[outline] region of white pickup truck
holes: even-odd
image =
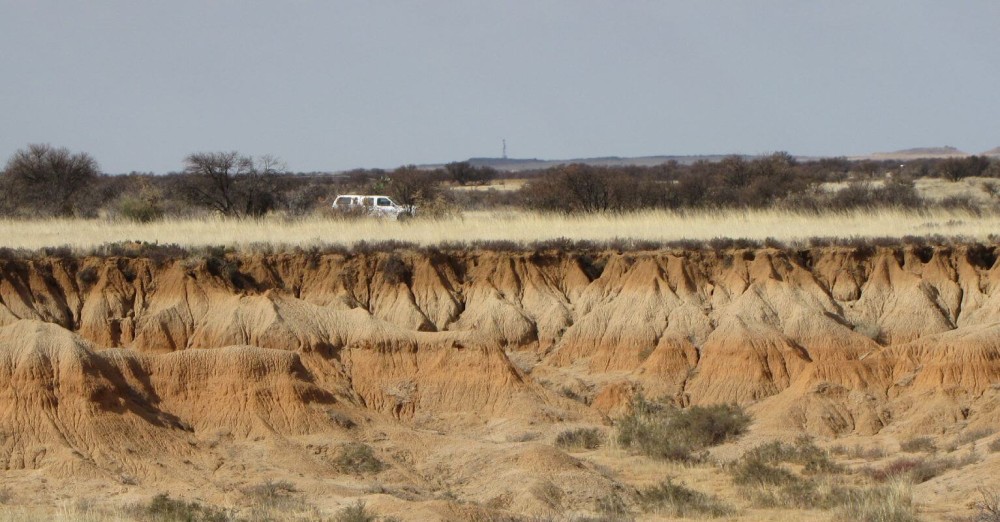
[[[333,204],[333,208],[340,211],[349,212],[356,212],[363,213],[370,216],[400,219],[404,219],[413,215],[415,209],[403,207],[395,203],[392,199],[387,196],[381,195],[359,195],[347,194],[345,195],[338,195]]]

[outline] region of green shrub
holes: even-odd
[[[123,196],[118,202],[116,208],[118,215],[127,220],[144,223],[161,220],[164,215],[164,209],[155,201],[132,196]]]
[[[557,447],[568,450],[575,449],[579,450],[584,449],[590,450],[598,448],[602,444],[603,438],[599,430],[595,428],[579,428],[572,430],[567,430],[560,433],[556,438],[555,443]]]
[[[733,439],[745,432],[751,421],[750,417],[737,405],[694,406],[685,410],[670,405],[649,402],[640,396],[633,401],[631,413],[617,421],[617,442],[624,447],[655,458],[677,461],[699,461],[705,456],[697,452]]]
[[[933,452],[938,449],[931,438],[926,436],[922,436],[920,437],[915,437],[901,442],[900,445],[901,450],[912,453],[919,452]]]
[[[644,511],[665,513],[670,516],[683,518],[693,516],[721,517],[734,514],[735,510],[717,498],[689,488],[682,484],[675,484],[669,477],[665,482],[640,490],[637,495],[638,502]]]
[[[344,473],[360,474],[377,473],[386,468],[385,464],[376,457],[371,447],[365,444],[353,442],[345,444],[340,448],[340,452],[334,460],[334,466],[340,471]]]

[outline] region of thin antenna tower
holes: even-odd
[[[502,146],[502,159],[507,159],[507,150],[506,141],[504,138],[502,141],[503,148]]]

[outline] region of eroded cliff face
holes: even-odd
[[[156,473],[149,459],[126,458],[128,454],[194,456],[206,432],[239,439],[343,432],[343,412],[445,431],[484,430],[484,426],[606,419],[620,413],[634,393],[670,398],[680,405],[738,402],[751,408],[758,429],[801,431],[819,435],[932,432],[1000,423],[1000,271],[991,248],[969,247],[852,249],[619,252],[414,252],[312,255],[277,254],[160,261],[124,258],[0,260],[0,469],[35,469],[55,464],[70,474],[111,468],[138,475]]]

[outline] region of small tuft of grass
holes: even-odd
[[[836,520],[847,522],[915,522],[919,520],[909,485],[901,482],[897,482],[892,484],[856,490],[851,491],[848,499],[837,509]]]
[[[987,448],[988,448],[990,452],[1000,452],[1000,438],[997,438],[988,444]]]
[[[379,518],[367,508],[364,501],[358,500],[354,505],[348,506],[338,511],[334,520],[337,522],[376,522]]]
[[[530,489],[533,496],[544,504],[549,508],[557,512],[561,511],[564,494],[563,490],[551,481],[544,480],[537,483]]]
[[[333,463],[336,468],[343,473],[349,473],[358,475],[378,473],[387,467],[385,464],[375,456],[374,452],[371,447],[363,443],[351,442],[341,446],[340,451]]]
[[[653,512],[667,514],[668,516],[684,518],[696,516],[713,517],[729,516],[735,514],[735,509],[714,496],[709,495],[689,488],[683,483],[674,483],[671,478],[657,485],[640,490],[636,496],[639,504],[645,512]]]
[[[1000,522],[1000,490],[995,489],[979,488],[980,500],[976,501],[974,505],[976,512],[974,516],[970,519],[970,522]]]
[[[597,449],[603,443],[603,437],[599,430],[595,428],[578,428],[576,429],[563,431],[556,437],[555,442],[557,447],[567,450],[590,450]]]
[[[607,519],[618,521],[619,520],[631,520],[632,516],[624,499],[617,493],[613,492],[599,498],[595,502],[596,511]]]
[[[900,445],[901,450],[906,452],[913,453],[922,452],[931,453],[937,451],[937,448],[932,439],[926,436],[921,436],[919,437],[914,437],[901,442]]]

